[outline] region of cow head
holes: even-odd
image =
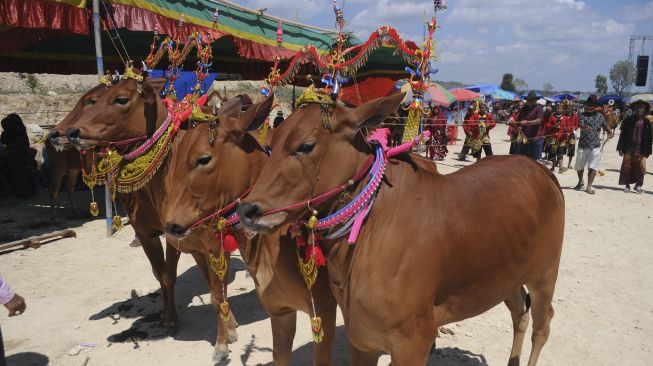
[[[161,78],[148,80],[139,85],[139,82],[128,77],[111,86],[107,90],[93,98],[86,98],[84,102],[88,104],[66,128],[66,135],[69,142],[80,148],[91,148],[97,145],[145,136],[154,132],[156,128],[165,118],[167,113],[157,93],[165,86],[166,79]]]
[[[70,146],[66,136],[66,130],[83,115],[85,111],[92,107],[97,101],[99,97],[103,95],[110,87],[104,84],[99,84],[84,94],[76,103],[71,111],[58,123],[51,130],[48,135],[48,140],[56,149],[60,150],[66,147]]]
[[[396,110],[404,95],[398,94],[389,97],[372,100],[354,109],[337,105],[326,108],[323,104],[307,103],[296,109],[275,133],[272,139],[272,153],[254,185],[252,191],[240,206],[238,212],[242,223],[251,230],[266,233],[272,231],[278,226],[296,219],[317,207],[303,207],[281,211],[272,215],[262,216],[265,212],[276,209],[281,209],[290,205],[310,199],[350,180],[364,165],[372,150],[361,131],[364,127],[371,128],[377,127],[390,113]]]
[[[241,115],[241,96],[227,101],[218,112],[218,120],[212,125],[205,122],[191,128],[175,144],[165,181],[165,191],[166,203],[162,219],[167,233],[182,237],[190,233],[190,226],[201,218],[209,215],[233,201],[249,187],[260,170],[267,156],[254,137],[248,132],[257,129],[267,118],[272,107],[273,97],[269,97],[257,104],[253,105]],[[215,137],[211,143],[210,135]]]

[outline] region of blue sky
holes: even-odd
[[[608,76],[610,67],[617,61],[627,59],[630,34],[653,35],[653,0],[647,0],[464,0],[448,0],[448,11],[439,14],[438,21],[441,27],[436,33],[439,73],[437,79],[476,83],[499,83],[504,72],[510,72],[526,81],[530,88],[541,89],[544,83],[550,83],[557,89],[593,91],[595,76],[600,73]],[[364,39],[375,29],[382,25],[389,25],[397,28],[404,39],[421,40],[424,11],[429,19],[432,13],[432,1],[404,0],[345,0],[345,16],[349,23],[347,29]],[[327,28],[335,27],[331,0],[236,0],[239,4],[252,8],[268,8],[268,14]],[[645,44],[645,53],[650,56],[653,46],[653,39]],[[635,48],[638,54],[642,46],[640,41]]]

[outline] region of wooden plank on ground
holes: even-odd
[[[32,247],[30,248],[37,248],[46,241],[51,241],[61,239],[63,238],[76,237],[76,232],[70,229],[66,229],[53,232],[48,234],[40,235],[14,241],[8,243],[0,244],[0,252],[9,249],[21,246],[24,248]]]

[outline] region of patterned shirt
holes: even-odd
[[[603,127],[607,128],[607,123],[601,112],[596,112],[596,113],[588,115],[584,113],[579,116],[580,135],[578,145],[580,149],[590,149],[599,148],[601,143],[600,134]]]

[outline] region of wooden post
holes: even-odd
[[[104,73],[103,56],[102,50],[101,35],[100,13],[99,0],[93,0],[93,22],[96,58],[98,79],[102,77]],[[111,195],[108,189],[108,182],[105,182],[105,186],[104,190],[105,196],[105,212],[107,233],[107,237],[109,237],[113,234],[112,215],[113,210],[112,205]]]

